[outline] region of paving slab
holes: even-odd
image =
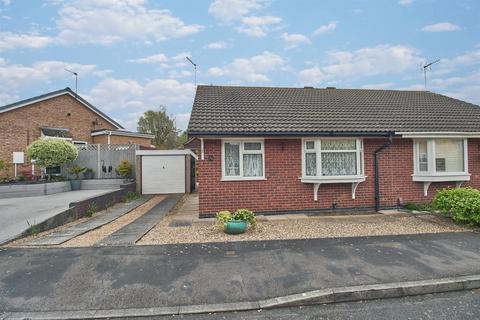
[[[151,196],[142,196],[142,197],[125,204],[121,204],[113,208],[108,209],[105,213],[94,217],[86,221],[73,226],[64,230],[56,231],[44,236],[35,238],[21,245],[31,246],[50,245],[59,245],[76,237],[87,232],[100,227],[111,222],[133,210],[145,203],[153,197]]]
[[[183,194],[173,194],[168,196],[142,216],[103,239],[96,244],[99,246],[124,246],[133,245],[144,235],[150,230],[167,215],[183,196]]]
[[[69,208],[70,203],[101,195],[113,191],[108,188],[103,190],[82,190],[65,192],[42,196],[1,199],[0,200],[0,244],[8,241],[20,235],[29,227],[28,223],[33,224],[38,224],[61,213]]]

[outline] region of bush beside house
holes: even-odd
[[[458,188],[454,189],[448,188],[440,191],[436,194],[432,202],[434,208],[446,215],[451,216],[454,221],[457,222],[480,225],[480,190],[472,188]]]

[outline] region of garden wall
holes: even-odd
[[[11,198],[40,196],[58,193],[63,192],[71,191],[70,182],[68,181],[64,181],[62,182],[39,183],[29,184],[16,184],[0,185],[0,199]]]

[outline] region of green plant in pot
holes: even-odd
[[[86,169],[85,167],[81,167],[77,165],[73,165],[69,170],[70,174],[76,175],[74,180],[70,180],[72,190],[78,190],[81,188],[81,184],[80,175]]]
[[[217,222],[222,225],[225,232],[229,234],[237,234],[244,233],[249,225],[253,228],[257,227],[256,226],[256,219],[255,215],[251,210],[245,209],[237,209],[233,214],[229,211],[221,211],[217,213],[216,218]]]
[[[117,172],[118,170],[118,174],[125,180],[129,180],[127,179],[131,178],[133,171],[133,166],[129,161],[125,160],[122,160],[116,169]]]
[[[94,172],[92,168],[85,168],[85,171],[83,173],[84,179],[93,179],[94,177]]]

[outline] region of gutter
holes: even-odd
[[[198,138],[210,138],[233,137],[242,137],[253,136],[257,137],[261,136],[288,137],[358,137],[383,137],[393,135],[393,132],[377,131],[368,131],[364,132],[360,131],[354,131],[350,132],[346,131],[334,131],[312,132],[243,132],[239,133],[225,132],[201,132],[189,131],[188,134],[189,138],[197,137]]]
[[[378,157],[381,151],[382,151],[390,146],[393,142],[393,137],[394,133],[392,131],[389,135],[389,138],[388,142],[383,145],[379,148],[374,151],[374,181],[375,203],[375,210],[378,212],[380,209],[380,200],[379,179],[379,172]]]

